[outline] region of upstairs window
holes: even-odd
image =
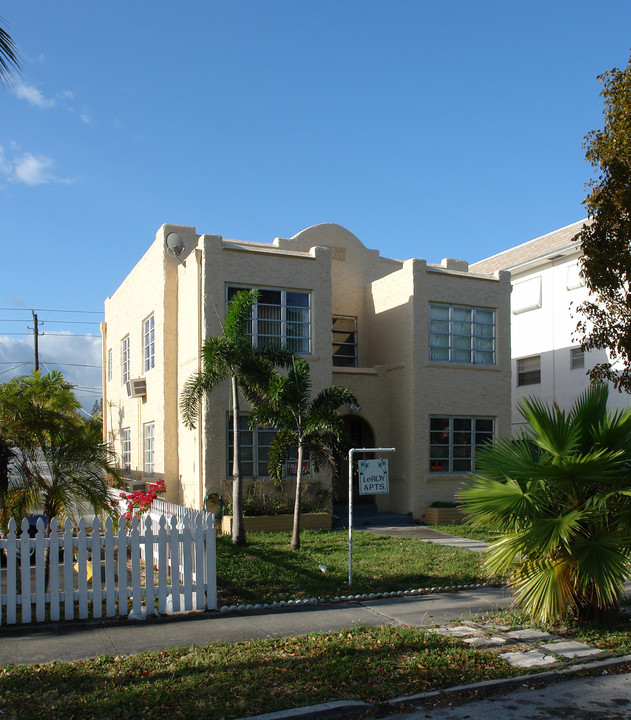
[[[155,325],[154,316],[152,315],[144,321],[143,326],[144,350],[144,369],[146,373],[155,366]]]
[[[309,354],[311,350],[311,293],[286,290],[268,289],[259,289],[259,300],[254,304],[252,316],[247,332],[252,338],[253,344],[258,345],[268,342],[279,343],[286,346],[291,352],[298,354]],[[229,286],[227,290],[227,303],[238,292],[252,288]]]
[[[357,367],[357,337],[356,320],[354,317],[338,316],[333,316],[332,321],[332,342],[333,366],[344,367]]]
[[[517,386],[523,386],[537,384],[541,384],[541,359],[539,355],[516,360],[517,362]]]
[[[582,349],[580,348],[570,348],[570,370],[583,369],[585,365],[585,355]]]
[[[430,304],[429,311],[429,332],[430,360],[446,362],[495,365],[495,310],[471,307]]]
[[[494,431],[494,418],[459,417],[430,417],[430,473],[455,473],[475,471],[475,454],[484,445],[493,439]]]
[[[129,335],[122,340],[121,347],[121,374],[122,384],[124,387],[130,379],[130,346]]]

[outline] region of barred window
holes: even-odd
[[[121,347],[121,372],[122,384],[124,387],[130,379],[130,346],[129,335],[122,340]]]
[[[484,364],[491,365],[495,364],[495,311],[491,309],[437,304],[429,304],[429,332],[430,360],[460,363]]]
[[[144,474],[151,477],[154,473],[154,450],[155,428],[155,422],[144,423]]]
[[[459,417],[430,417],[430,473],[451,473],[470,472],[475,470],[475,454],[482,446],[493,439],[494,433],[494,418]]]
[[[337,316],[333,316],[332,321],[332,338],[333,366],[344,367],[357,367],[357,336],[356,319],[353,317]]]
[[[123,473],[129,474],[131,467],[131,435],[130,428],[123,428],[121,432],[121,445],[122,453],[121,457]]]
[[[259,297],[253,308],[252,317],[248,325],[247,331],[253,340],[253,344],[258,345],[267,342],[276,342],[287,346],[290,351],[299,354],[309,354],[311,350],[311,293],[287,290],[273,289],[259,289]],[[252,289],[243,287],[229,286],[227,290],[227,303],[231,300],[237,292]]]
[[[144,321],[143,326],[144,352],[144,369],[146,373],[155,366],[155,323],[154,316],[152,315]]]
[[[250,429],[248,425],[248,414],[239,414],[240,443],[240,468],[241,476],[245,478],[264,477],[269,477],[267,463],[270,447],[277,430],[270,428],[260,428]],[[227,419],[227,435],[228,439],[227,456],[228,477],[232,477],[233,467],[233,447],[234,443],[233,418],[230,414]]]

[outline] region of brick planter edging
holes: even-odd
[[[465,518],[462,512],[459,508],[442,508],[428,507],[424,509],[424,519],[427,524],[434,525],[463,524],[465,520]]]

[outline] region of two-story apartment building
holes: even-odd
[[[226,305],[235,290],[254,287],[261,291],[252,318],[253,339],[273,338],[287,343],[310,362],[314,393],[331,384],[347,385],[358,398],[359,407],[344,409],[347,428],[355,447],[395,447],[397,452],[390,456],[390,493],[374,497],[380,510],[409,513],[420,519],[424,507],[436,500],[450,500],[474,465],[475,448],[493,436],[510,433],[510,345],[509,312],[510,278],[508,273],[473,274],[465,261],[447,260],[433,266],[420,259],[393,260],[365,247],[352,233],[337,224],[321,224],[269,243],[227,240],[217,235],[198,235],[192,226],[162,225],[149,249],[113,295],[106,300],[103,339],[104,434],[115,446],[124,470],[135,482],[161,476],[166,482],[169,500],[198,508],[208,490],[226,494],[231,439],[229,386],[219,387],[206,399],[196,430],[183,426],[177,403],[185,381],[200,368],[200,349],[206,337],[220,334]],[[269,430],[255,429],[244,434],[243,467],[248,478],[265,478]],[[338,500],[347,495],[345,474],[332,479],[324,470],[321,476]]]
[[[515,429],[524,422],[517,410],[517,403],[523,396],[535,396],[548,403],[557,403],[562,409],[568,409],[574,401],[589,385],[588,371],[598,363],[607,361],[606,350],[582,352],[576,329],[579,318],[578,306],[590,296],[581,277],[579,263],[582,248],[573,240],[586,221],[582,220],[478,262],[469,266],[472,272],[485,274],[505,270],[510,271],[513,286],[511,300],[511,324],[513,423]],[[610,389],[609,405],[612,409],[631,405],[631,396]]]

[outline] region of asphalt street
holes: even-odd
[[[450,704],[434,709],[422,708],[413,712],[397,713],[387,716],[401,720],[542,720],[567,718],[573,720],[629,720],[631,716],[631,674],[612,674],[605,670],[604,674],[590,678],[579,678],[555,683],[542,687],[530,685],[525,677],[521,686],[515,690],[464,704]]]

